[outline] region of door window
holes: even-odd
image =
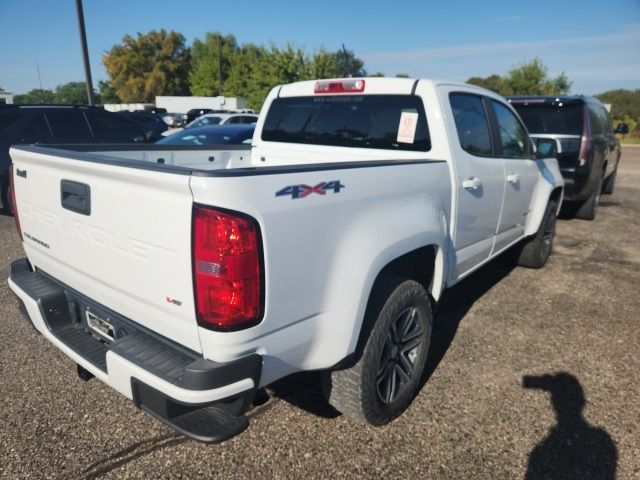
[[[56,142],[66,142],[79,143],[92,141],[92,136],[85,118],[83,112],[79,111],[67,110],[69,111],[55,111],[47,112],[46,116]]]
[[[450,96],[450,101],[461,147],[466,151],[475,155],[487,156],[492,154],[491,138],[487,116],[481,97],[474,95],[459,93],[452,93]]]
[[[51,133],[43,114],[39,114],[26,124],[21,133],[22,141],[29,142],[46,142],[51,140]]]
[[[507,107],[499,102],[493,100],[491,101],[495,113],[501,148],[501,156],[511,158],[530,158],[530,144],[528,135],[525,128],[513,112]]]

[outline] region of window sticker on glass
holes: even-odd
[[[416,128],[418,119],[418,113],[414,112],[402,112],[400,118],[397,137],[397,142],[404,143],[414,143],[415,137]]]

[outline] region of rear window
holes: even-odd
[[[420,98],[412,95],[343,95],[333,96],[297,97],[275,99],[268,112],[262,132],[262,140],[276,142],[397,150],[426,151],[430,150],[431,144],[425,112]]]
[[[5,128],[17,120],[22,116],[22,112],[16,111],[0,111],[0,130]]]
[[[537,134],[551,134],[582,135],[583,129],[583,105],[577,105],[557,106],[547,105],[524,105],[512,102],[512,106],[516,109],[530,133]]]

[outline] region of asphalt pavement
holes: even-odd
[[[139,410],[131,402],[97,380],[78,380],[74,363],[36,333],[23,320],[5,281],[0,289],[0,479],[177,478],[449,478],[453,479],[540,478],[640,478],[640,147],[625,147],[615,192],[604,197],[595,221],[560,220],[553,254],[543,270],[516,268],[507,254],[447,291],[438,311],[426,382],[408,412],[384,428],[365,427],[341,416],[323,402],[315,375],[297,376],[269,389],[270,399],[250,412],[249,430],[220,445],[206,445],[185,439]],[[0,278],[7,278],[9,262],[23,256],[12,217],[0,216]]]

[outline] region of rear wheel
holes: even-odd
[[[576,212],[575,217],[577,218],[591,221],[595,219],[602,191],[603,191],[603,176],[601,176],[598,181],[597,185],[592,194],[583,204],[579,206]]]
[[[552,251],[553,242],[555,237],[557,215],[556,214],[556,202],[550,201],[547,206],[545,213],[537,233],[522,246],[518,259],[518,264],[530,268],[542,268],[546,263]]]
[[[371,425],[384,425],[398,416],[408,407],[418,390],[425,365],[430,342],[433,319],[428,295],[423,286],[414,281],[390,277],[381,282],[374,295],[385,295],[381,298],[373,299],[374,304],[381,308],[371,308],[366,321],[373,321],[373,327],[365,345],[362,355],[355,365],[346,369],[331,372],[331,382],[328,400],[337,410],[350,417]]]

